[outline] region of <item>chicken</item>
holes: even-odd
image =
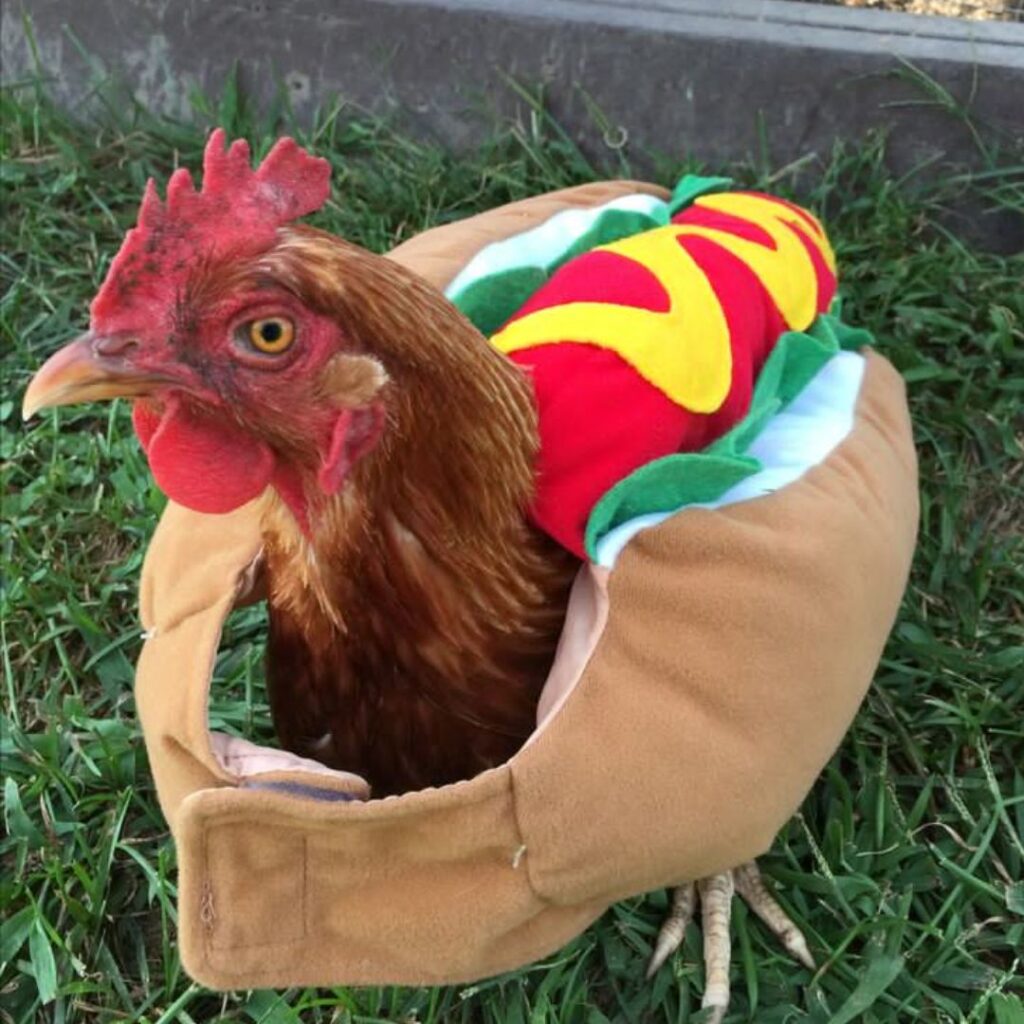
[[[226,149],[218,132],[208,145],[203,193],[194,192],[185,170],[171,178],[165,208],[150,184],[138,218],[91,308],[93,330],[54,357],[33,381],[25,407],[118,395],[135,399],[134,422],[158,484],[171,498],[200,511],[223,512],[265,492],[264,555],[269,611],[267,682],[276,732],[286,749],[362,775],[380,795],[464,779],[510,757],[533,729],[538,695],[551,662],[577,561],[527,522],[538,433],[529,384],[439,293],[404,267],[311,228],[286,223],[326,200],[330,166],[283,140],[254,174],[244,141]]]
[[[91,307],[91,330],[52,357],[33,379],[23,403],[26,416],[45,406],[120,396],[134,399],[133,421],[157,483],[173,500],[201,512],[223,513],[250,501],[261,501],[264,576],[269,614],[267,682],[275,727],[283,747],[333,767],[360,773],[379,796],[464,779],[509,758],[533,730],[538,697],[554,654],[579,556],[532,523],[540,431],[531,377],[482,336],[440,292],[400,264],[293,221],[323,205],[329,189],[329,165],[282,139],[254,172],[244,141],[228,146],[218,130],[207,147],[201,193],[183,169],[172,175],[163,204],[150,181],[138,216]],[[723,1012],[727,999],[729,874],[701,886],[708,937],[709,999]],[[736,884],[797,956],[808,958],[801,936],[764,891],[752,864],[736,872]],[[693,888],[679,889],[651,965],[655,969],[677,945],[694,906]]]

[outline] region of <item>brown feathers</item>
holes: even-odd
[[[388,422],[379,446],[356,465],[341,492],[318,508],[310,537],[305,537],[282,502],[268,498],[265,522],[270,607],[269,682],[275,722],[283,745],[326,763],[365,774],[378,795],[466,778],[511,756],[533,728],[536,702],[557,642],[576,559],[529,526],[525,515],[533,493],[537,427],[530,386],[520,370],[495,351],[440,293],[404,268],[320,232],[289,228],[260,267],[312,308],[337,320],[353,350],[334,359],[320,382],[327,400],[355,406],[371,393],[385,402]]]

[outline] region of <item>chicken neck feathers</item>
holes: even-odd
[[[379,448],[356,466],[342,491],[322,507],[312,536],[304,535],[281,500],[268,496],[264,522],[270,617],[268,680],[274,720],[282,745],[334,767],[360,772],[379,795],[462,779],[509,758],[533,728],[538,698],[561,630],[567,595],[578,561],[528,524],[526,512],[533,494],[538,422],[526,375],[493,349],[441,294],[400,266],[310,229],[290,229],[264,262],[265,269],[315,308],[335,315],[351,335],[353,348],[379,359],[387,373],[384,398],[389,422]]]

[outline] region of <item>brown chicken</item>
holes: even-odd
[[[207,149],[204,190],[197,194],[184,170],[172,177],[165,207],[150,186],[138,218],[92,307],[92,330],[53,357],[35,378],[24,401],[27,414],[42,406],[117,396],[135,398],[134,420],[157,481],[172,498],[201,511],[222,512],[264,493],[265,579],[269,610],[267,677],[275,729],[284,748],[366,777],[377,796],[461,779],[508,759],[534,727],[537,699],[553,656],[577,560],[529,524],[526,514],[534,489],[537,424],[529,381],[433,287],[399,264],[319,231],[286,223],[325,199],[330,168],[284,139],[254,173],[244,141],[226,149],[218,131]]]
[[[440,292],[401,264],[291,221],[320,207],[328,194],[329,166],[283,139],[254,172],[244,141],[227,148],[219,130],[207,146],[202,193],[183,169],[170,178],[165,205],[150,182],[138,217],[91,308],[91,330],[52,357],[33,379],[23,403],[26,417],[42,407],[118,396],[134,398],[134,422],[157,482],[173,500],[203,513],[226,512],[254,499],[262,502],[264,585],[269,606],[268,683],[275,726],[282,746],[328,765],[362,774],[378,796],[466,778],[509,758],[534,728],[538,697],[555,651],[578,558],[530,524],[528,512],[535,493],[538,425],[531,382],[518,366],[494,349]],[[735,886],[795,957],[812,964],[803,936],[765,890],[753,863],[700,882],[707,970],[704,1004],[720,1022],[728,1006],[729,904]],[[692,883],[677,890],[650,963],[652,974],[679,944],[698,895]]]

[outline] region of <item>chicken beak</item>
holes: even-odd
[[[134,364],[131,357],[139,343],[129,337],[97,335],[88,332],[51,356],[32,379],[23,399],[22,414],[26,420],[41,408],[119,397],[134,397],[149,394],[159,385],[169,383],[166,378],[144,372]]]

